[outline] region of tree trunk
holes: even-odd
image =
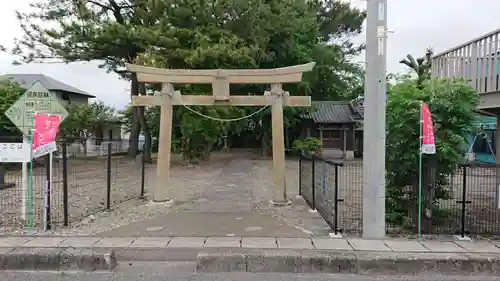
[[[433,210],[437,185],[438,162],[438,157],[434,154],[435,155],[429,155],[427,160],[428,170],[428,175],[426,175],[427,179],[427,183],[423,188],[423,198],[425,201],[422,215],[426,217],[426,222],[427,220],[428,225],[423,227],[430,232],[432,231],[432,227],[433,219],[435,219],[435,214],[432,213]]]
[[[87,144],[87,139],[81,139],[80,142],[83,148],[83,152],[84,156],[87,156],[88,149]]]
[[[151,152],[152,142],[152,138],[150,133],[145,133],[145,137],[143,149],[144,151],[144,158],[146,162],[150,162],[152,161]]]
[[[265,133],[264,132],[261,138],[261,156],[265,158],[267,158],[268,145],[266,139]]]
[[[213,144],[206,144],[204,147],[203,153],[202,156],[202,160],[205,161],[209,161],[210,157],[210,154],[212,150]]]
[[[425,158],[424,164],[422,168],[422,199],[421,222],[421,230],[422,234],[432,234],[432,209],[435,196],[436,182],[437,169],[438,169],[437,157],[434,155]],[[418,182],[418,176],[413,185],[413,202],[415,202],[414,211],[411,212],[411,216],[415,226],[416,226],[415,232],[418,228],[418,194],[419,189]]]
[[[5,179],[6,173],[6,167],[5,165],[0,163],[0,185],[5,185],[6,183]]]
[[[141,130],[139,115],[137,107],[133,106],[132,109],[132,113],[131,126],[129,143],[128,154],[129,156],[134,157],[137,155],[138,151],[139,137]],[[137,76],[134,72],[131,75],[131,96],[137,95],[139,91]]]
[[[150,150],[146,151],[147,150],[144,150],[145,147],[151,147],[152,143],[152,138],[150,129],[145,116],[145,108],[146,107],[142,106],[138,108],[138,116],[141,128],[145,138],[144,143],[144,148],[143,146],[144,154],[144,159],[147,163],[151,161],[151,155]],[[146,95],[146,88],[144,83],[139,84],[139,91],[142,95]]]
[[[268,157],[272,156],[272,148],[271,137],[270,137],[268,132],[267,131],[263,131],[262,137],[261,141],[262,155],[264,158],[268,158]]]
[[[195,156],[191,147],[191,139],[187,138],[184,138],[182,144],[182,154],[183,160],[185,165],[190,165],[194,163],[194,160]]]

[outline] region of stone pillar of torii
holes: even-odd
[[[198,70],[184,69],[166,69],[149,67],[131,64],[127,64],[126,68],[131,72],[135,72],[140,83],[163,84],[161,93],[150,96],[132,96],[132,106],[161,106],[161,111],[157,168],[157,175],[153,193],[153,202],[170,202],[174,201],[172,187],[169,182],[170,172],[172,125],[172,105],[239,106],[272,106],[273,177],[274,183],[272,204],[281,205],[290,203],[286,195],[285,170],[284,129],[283,106],[311,106],[311,96],[291,96],[281,88],[283,83],[296,83],[301,82],[303,72],[311,71],[316,63],[312,62],[305,64],[273,69],[202,69]],[[244,96],[230,95],[230,84],[270,84],[272,88],[261,96],[249,95]],[[212,84],[213,95],[183,95],[178,91],[174,90],[173,84]]]

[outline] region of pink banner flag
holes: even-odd
[[[55,143],[57,134],[59,130],[60,120],[60,116],[55,116],[35,114],[35,129],[33,138],[32,153],[33,158],[55,151],[57,148]]]
[[[421,147],[421,154],[435,154],[436,150],[434,132],[434,128],[432,120],[432,116],[427,104],[423,103],[421,107],[422,129],[421,136],[422,140]]]

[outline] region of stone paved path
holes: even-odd
[[[161,237],[180,236],[197,237],[218,235],[219,236],[246,236],[269,237],[307,237],[308,235],[284,222],[267,214],[258,212],[210,212],[206,213],[205,212],[170,212],[168,214],[126,225],[100,234],[103,236],[146,236]]]
[[[228,212],[251,211],[253,200],[253,181],[251,177],[251,172],[254,164],[252,160],[231,160],[216,180],[210,185],[204,187],[197,201],[190,209],[194,212]]]
[[[296,237],[303,237],[307,234],[270,213],[265,211],[266,208],[256,208],[259,206],[268,205],[270,187],[263,188],[258,183],[259,176],[254,173],[254,168],[258,163],[251,159],[231,159],[221,171],[217,178],[200,186],[196,193],[186,200],[177,202],[168,213],[151,219],[143,220],[107,231],[100,234],[108,236],[126,236],[130,235],[139,236],[204,236],[208,235],[229,236],[264,236],[273,237],[277,236]]]

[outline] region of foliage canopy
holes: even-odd
[[[307,75],[301,85],[292,85],[287,89],[293,94],[311,95],[314,100],[344,99],[359,95],[362,90],[362,68],[349,59],[359,53],[362,48],[348,41],[349,36],[360,34],[365,13],[340,0],[289,1],[267,0],[112,0],[38,0],[33,3],[31,12],[19,12],[18,17],[24,32],[16,41],[16,46],[12,51],[19,56],[21,62],[59,61],[69,62],[82,61],[101,61],[101,67],[119,74],[122,78],[131,79],[131,95],[139,94],[140,89],[135,76],[124,72],[124,63],[136,63],[171,68],[269,68],[287,66],[312,61],[318,62],[314,72]],[[179,141],[213,146],[228,128],[212,121],[203,120],[181,109],[176,109],[178,120],[184,120],[174,135]],[[230,131],[245,131],[265,143],[269,141],[269,112],[267,111],[249,123],[255,124],[250,128],[243,123],[236,125],[240,130],[231,127]],[[137,139],[141,127],[147,140],[156,133],[151,131],[145,117],[148,113],[140,109],[132,109],[129,114],[131,125],[131,139]],[[195,108],[207,115],[237,117],[256,109],[237,109]],[[234,87],[231,91],[235,94],[262,93],[264,88],[253,85]],[[300,110],[291,109],[286,112],[287,124],[295,124]],[[207,93],[207,87],[191,87],[181,89],[186,92]],[[136,142],[130,145],[133,150],[138,146]],[[153,114],[158,110],[151,109]]]

